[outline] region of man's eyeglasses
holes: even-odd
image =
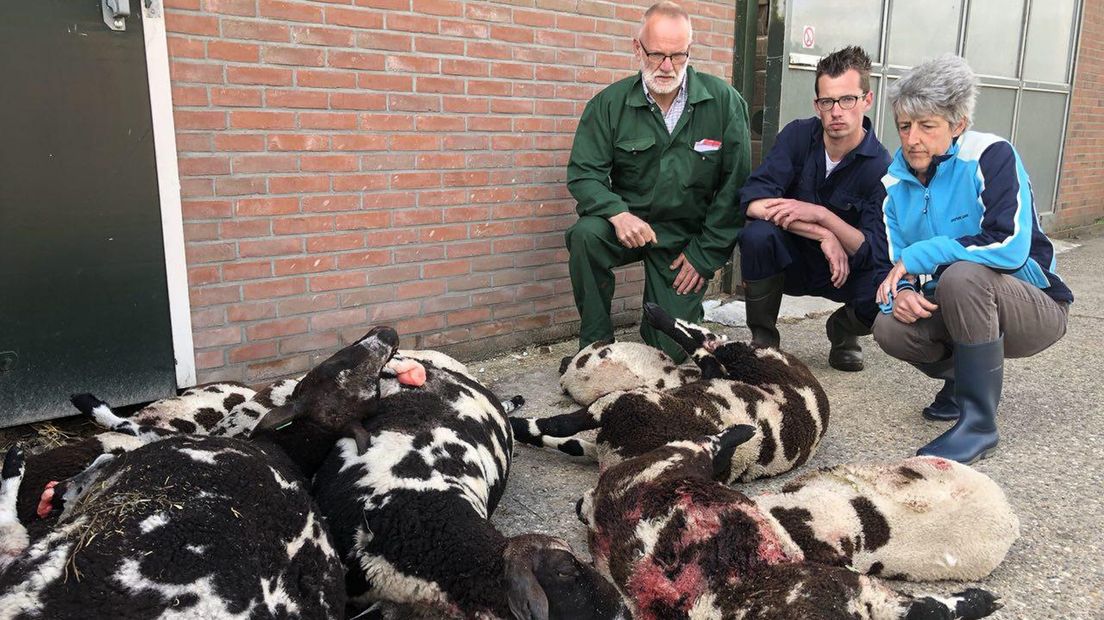
[[[649,63],[654,66],[660,66],[665,60],[670,59],[673,66],[680,66],[684,64],[688,61],[689,55],[688,51],[669,54],[665,54],[661,52],[649,52],[644,45],[638,39],[637,43],[644,52]]]
[[[860,99],[863,99],[866,95],[865,91],[862,95],[847,95],[837,98],[829,98],[827,97],[814,99],[814,102],[820,111],[827,112],[831,110],[838,103],[841,110],[849,110],[854,108]]]

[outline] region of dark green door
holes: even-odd
[[[103,23],[99,0],[38,0],[0,3],[0,321],[0,427],[76,413],[66,400],[72,392],[91,391],[112,404],[138,403],[170,395],[176,387],[159,201],[140,3],[135,1],[124,32],[113,32]]]

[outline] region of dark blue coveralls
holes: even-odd
[[[891,161],[890,155],[877,138],[869,118],[862,120],[866,133],[861,143],[843,158],[830,175],[825,177],[825,154],[822,125],[818,117],[792,121],[779,133],[773,146],[758,168],[754,170],[740,192],[740,208],[745,217],[749,203],[760,198],[792,198],[824,206],[863,234],[865,241],[850,259],[850,274],[844,286],[838,289],[832,286],[830,268],[818,242],[787,231],[766,220],[747,219],[739,239],[742,276],[745,281],[760,280],[785,272],[785,294],[818,296],[852,306],[857,317],[869,327],[878,313],[875,297],[877,287],[890,269],[882,210],[885,193],[881,180]]]

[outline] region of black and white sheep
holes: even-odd
[[[878,579],[846,568],[810,562],[773,516],[743,494],[717,481],[718,475],[729,467],[730,453],[755,434],[754,427],[740,425],[696,441],[677,441],[611,467],[602,473],[597,486],[582,497],[576,510],[589,529],[589,540],[596,567],[611,577],[632,605],[636,620],[667,618],[755,618],[761,620],[790,620],[794,618],[853,619],[980,618],[996,610],[995,598],[987,591],[972,588],[949,597],[915,597],[892,590]]]
[[[0,575],[23,554],[29,543],[29,535],[18,517],[17,506],[17,497],[25,469],[24,454],[18,445],[10,447],[6,454],[0,474]]]
[[[167,432],[206,435],[216,428],[232,410],[253,398],[257,393],[247,386],[232,382],[219,382],[188,388],[177,396],[156,401],[146,406],[127,419],[138,425],[163,429]]]
[[[345,610],[343,567],[308,490],[308,480],[343,434],[364,436],[357,420],[373,412],[380,372],[393,354],[399,338],[390,328],[378,328],[317,366],[301,381],[291,402],[268,412],[254,428],[252,440],[188,435],[165,437],[145,429],[156,440],[121,455],[101,455],[87,471],[44,492],[44,507],[63,510],[54,527],[35,539],[0,578],[0,617],[81,617],[93,610],[102,617],[199,618],[338,618]]]
[[[381,601],[420,609],[426,617],[475,618],[615,618],[624,613],[622,600],[612,585],[571,553],[565,542],[539,535],[503,536],[488,520],[504,492],[511,461],[512,437],[503,404],[458,362],[438,352],[402,352],[425,367],[425,383],[418,387],[401,386],[396,380],[382,381],[379,411],[362,423],[368,437],[365,451],[358,450],[351,440],[342,440],[315,477],[314,495],[330,526],[337,547],[346,563],[348,592],[357,609]],[[513,397],[507,406],[520,405],[521,397]]]
[[[599,398],[613,392],[647,388],[659,390],[672,389],[701,378],[697,368],[679,365],[663,351],[641,343],[600,341],[583,348],[560,368],[560,384],[562,389],[580,405],[587,406]]]
[[[26,479],[20,489],[18,508],[20,518],[25,523],[32,523],[43,486],[51,481],[64,480],[83,470],[102,454],[118,454],[140,447],[153,435],[168,436],[180,433],[219,436],[246,436],[259,418],[270,409],[284,403],[297,381],[283,379],[258,392],[238,383],[214,383],[189,388],[177,396],[154,401],[129,417],[124,424],[107,406],[97,410],[111,414],[107,417],[93,416],[97,422],[109,429],[119,426],[126,432],[109,432],[27,455]],[[147,438],[139,439],[132,431],[141,427]],[[89,404],[84,404],[86,410],[93,407]]]
[[[516,438],[523,443],[557,449],[570,455],[595,457],[602,469],[675,440],[697,438],[737,424],[749,424],[757,430],[752,439],[735,451],[725,479],[729,481],[745,481],[786,472],[812,458],[829,423],[829,403],[818,380],[798,358],[775,349],[729,341],[698,325],[673,319],[655,304],[645,304],[645,317],[657,328],[680,344],[701,369],[701,378],[669,390],[645,388],[616,392],[600,397],[587,408],[547,418],[514,418],[510,421]],[[577,433],[598,428],[595,443],[576,437]],[[624,357],[613,352],[607,357]],[[624,344],[613,343],[611,349]]]
[[[868,463],[840,465],[806,474],[787,483],[779,493],[765,493],[752,498],[764,514],[770,514],[803,551],[806,560],[849,567],[861,573],[910,580],[978,580],[985,577],[1002,562],[1019,533],[1019,522],[1001,488],[988,476],[968,466],[937,457],[914,457],[893,463]]]

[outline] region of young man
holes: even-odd
[[[747,323],[755,343],[778,347],[780,338],[776,325],[782,293],[823,297],[846,304],[830,316],[825,327],[830,344],[829,365],[845,372],[863,370],[863,356],[857,337],[869,334],[878,309],[873,296],[886,271],[887,253],[880,208],[885,193],[880,181],[891,160],[865,115],[874,102],[869,80],[870,59],[861,48],[852,46],[827,55],[817,65],[813,106],[818,116],[791,122],[778,134],[775,144],[740,192],[740,208],[748,219],[740,239],[741,268],[746,290]]]
[[[610,311],[615,281],[612,268],[642,260],[645,267],[644,300],[657,303],[674,317],[700,322],[705,283],[730,256],[743,218],[733,204],[751,165],[746,103],[728,82],[696,71],[689,65],[692,31],[689,15],[674,2],[660,2],[647,10],[633,47],[641,72],[609,86],[591,100],[580,119],[567,170],[568,189],[578,203],[579,220],[566,232],[570,273],[575,300],[581,318],[580,347],[614,337]],[[642,321],[641,332],[644,341],[681,360],[686,354],[673,342]]]

